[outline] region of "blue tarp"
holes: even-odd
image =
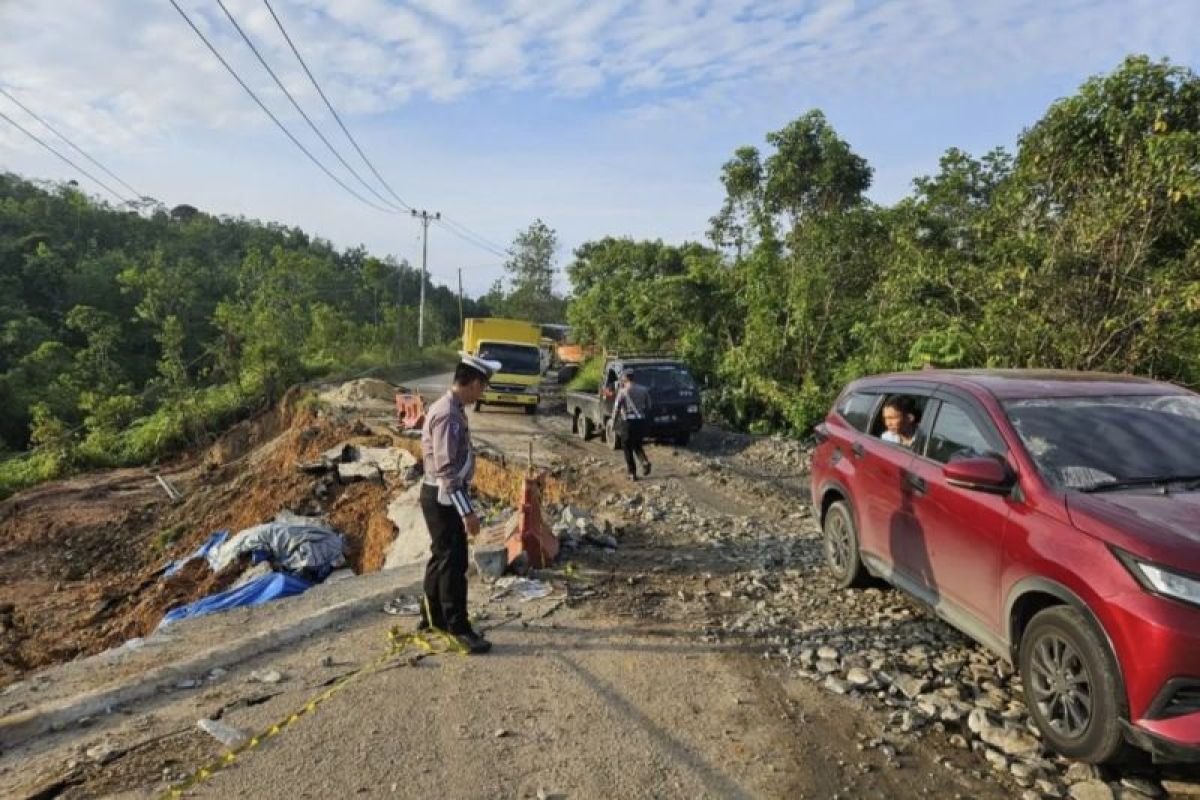
[[[313,584],[294,576],[283,573],[275,572],[253,580],[231,590],[206,597],[168,612],[159,625],[160,628],[181,619],[201,616],[237,607],[260,605],[278,599],[300,594],[310,588]]]
[[[161,577],[170,577],[180,570],[185,564],[196,558],[207,558],[211,551],[225,542],[229,534],[229,529],[223,529],[214,533],[194,552],[183,558],[169,563],[164,569]]]

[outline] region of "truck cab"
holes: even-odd
[[[528,414],[536,414],[542,370],[541,334],[538,326],[521,320],[494,318],[470,318],[464,321],[463,344],[465,352],[485,359],[499,361],[502,367],[492,378],[488,387],[476,404],[477,412],[486,404],[520,406]]]

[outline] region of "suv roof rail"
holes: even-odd
[[[608,350],[605,354],[606,359],[611,360],[657,359],[667,359],[678,360],[677,354],[671,351],[626,351]]]

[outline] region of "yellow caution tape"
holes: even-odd
[[[279,735],[305,716],[315,713],[319,706],[356,681],[378,671],[394,658],[413,648],[419,649],[418,658],[447,654],[465,655],[469,650],[453,636],[442,630],[434,628],[419,632],[404,632],[393,626],[387,634],[389,645],[386,652],[368,664],[342,677],[329,687],[306,702],[298,709],[238,746],[229,750],[217,759],[199,768],[183,781],[173,785],[159,796],[164,800],[175,800],[182,797],[184,793],[233,763],[246,752],[258,746],[265,740]]]

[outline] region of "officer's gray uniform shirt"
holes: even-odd
[[[468,494],[474,471],[474,458],[471,446],[468,422],[464,406],[452,392],[448,391],[428,408],[425,427],[422,432],[421,443],[426,484],[438,486],[438,502],[444,505],[454,505],[460,516],[465,517],[474,512]]]
[[[626,420],[644,419],[648,414],[650,406],[650,394],[646,388],[636,383],[633,383],[622,387],[615,402],[614,413]]]

